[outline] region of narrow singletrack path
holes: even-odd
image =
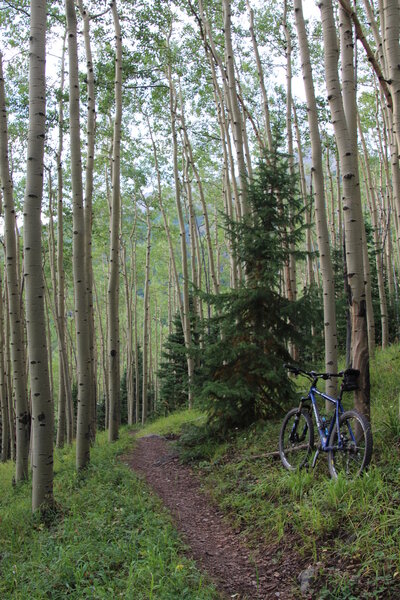
[[[122,458],[135,472],[142,476],[171,512],[177,528],[188,546],[190,555],[194,558],[200,568],[206,572],[214,582],[221,595],[236,600],[290,600],[295,598],[296,576],[301,570],[298,556],[294,556],[292,552],[283,552],[279,561],[276,559],[282,549],[272,542],[269,548],[260,548],[253,552],[246,548],[239,535],[224,521],[222,513],[201,489],[201,483],[189,466],[181,464],[166,439],[159,436],[153,435],[137,439],[132,453]]]

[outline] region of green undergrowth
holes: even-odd
[[[141,437],[152,434],[172,436],[180,434],[182,430],[182,428],[191,425],[201,425],[205,423],[206,418],[204,414],[198,410],[193,409],[191,410],[183,410],[174,412],[167,416],[159,418],[155,421],[148,424],[141,428],[137,435]]]
[[[122,431],[120,440],[112,445],[108,443],[104,434],[100,434],[92,451],[91,464],[85,475],[76,475],[73,449],[67,448],[55,453],[55,494],[59,510],[44,523],[36,516],[31,515],[29,483],[12,487],[13,466],[9,463],[0,466],[0,598],[18,600],[61,599],[107,599],[111,598],[173,600],[180,598],[196,600],[218,598],[215,590],[196,569],[193,562],[184,557],[185,552],[167,514],[147,488],[122,461],[120,455],[132,448],[132,438],[127,431]]]
[[[235,527],[242,532],[253,546],[281,541],[282,548],[292,547],[309,564],[314,566],[316,574],[314,585],[315,597],[342,600],[349,599],[400,598],[400,422],[399,411],[400,389],[400,347],[395,345],[384,352],[378,351],[371,365],[371,392],[372,404],[371,417],[374,440],[374,453],[371,466],[366,475],[354,481],[330,480],[325,457],[321,455],[314,470],[291,473],[284,470],[276,453],[281,422],[260,423],[242,431],[236,431],[223,440],[209,436],[205,426],[184,428],[179,444],[182,458],[196,466],[207,489]],[[344,404],[351,405],[352,395],[348,394]],[[294,587],[298,573],[293,573]],[[306,388],[301,381],[298,386]]]

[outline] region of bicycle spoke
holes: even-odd
[[[290,470],[294,470],[303,467],[307,462],[313,443],[313,438],[312,423],[308,413],[301,412],[297,409],[293,409],[286,416],[281,430],[279,442],[280,456],[285,467]]]
[[[340,434],[341,444],[339,444],[337,429],[335,425],[331,438],[331,444],[335,449],[330,452],[329,457],[329,467],[332,476],[336,477],[341,473],[348,478],[352,478],[358,476],[368,465],[371,456],[372,448],[372,439],[369,424],[364,418],[355,411],[351,410],[344,414],[340,420]]]

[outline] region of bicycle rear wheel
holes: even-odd
[[[314,444],[314,432],[312,420],[307,410],[303,409],[300,412],[299,408],[294,408],[287,413],[282,424],[279,439],[279,452],[281,460],[285,468],[289,470],[294,470],[302,468],[307,462]]]
[[[351,479],[360,475],[368,466],[371,459],[373,447],[373,443],[370,422],[362,415],[354,410],[350,410],[343,413],[339,420],[339,425],[342,442],[342,447],[338,448],[338,441],[337,428],[336,423],[333,428],[329,443],[335,449],[328,452],[328,465],[331,477],[336,479],[340,473],[347,478]]]

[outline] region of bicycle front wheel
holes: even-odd
[[[314,432],[312,420],[308,411],[303,408],[300,412],[299,408],[294,408],[287,413],[282,424],[279,439],[279,452],[281,460],[285,468],[289,470],[294,470],[299,469],[306,465],[314,444]]]
[[[336,479],[340,473],[347,478],[351,479],[357,477],[368,467],[372,455],[373,443],[370,422],[362,415],[354,410],[350,410],[343,413],[339,420],[339,426],[342,445],[339,448],[338,441],[338,436],[336,423],[333,428],[330,439],[329,444],[333,449],[328,452],[328,464],[331,477]]]

